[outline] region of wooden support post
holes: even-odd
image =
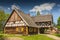
[[[39,27],[38,29],[38,34],[40,34]]]
[[[28,35],[28,27],[26,27],[26,35]]]

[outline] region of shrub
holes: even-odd
[[[60,26],[58,26],[57,27],[60,31]]]
[[[2,35],[0,35],[0,40],[4,40],[4,36]]]
[[[56,36],[60,37],[60,34],[56,34]]]

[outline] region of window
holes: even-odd
[[[16,28],[16,32],[17,31],[20,29]]]
[[[33,28],[29,28],[29,32],[33,32]]]
[[[21,26],[19,29],[18,27],[18,32],[23,32],[24,30],[23,26],[22,28]]]
[[[23,26],[22,28],[21,26],[21,32],[25,31],[24,30]]]

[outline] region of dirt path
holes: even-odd
[[[24,40],[22,38],[14,37],[9,37],[5,38],[5,40]]]
[[[60,37],[57,37],[53,35],[45,34],[47,36],[56,40],[60,40]]]

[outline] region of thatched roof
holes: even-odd
[[[48,15],[41,15],[33,17],[31,18],[36,22],[42,22],[53,21],[53,18],[51,14],[46,14]]]
[[[33,27],[41,27],[39,26],[34,22],[41,22],[52,21],[53,18],[52,15],[41,15],[33,17],[30,16],[26,14],[23,14],[25,13],[20,10],[16,9],[14,9],[11,14],[10,16],[11,16],[14,11],[18,12],[17,13],[22,19],[26,24],[26,26]],[[5,24],[6,26],[6,24],[9,19],[9,17]]]

